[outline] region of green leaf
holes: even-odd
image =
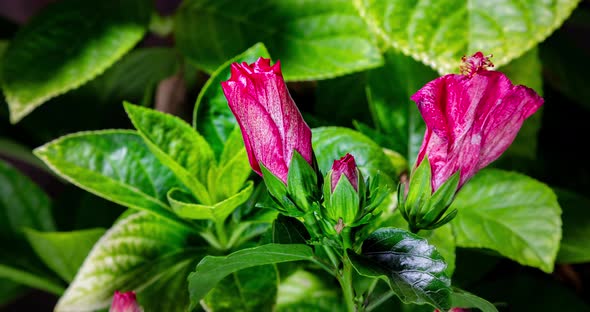
[[[177,72],[180,66],[180,60],[178,56],[178,52],[173,48],[157,47],[151,47],[147,48],[137,48],[131,51],[101,75],[87,84],[86,86],[93,88],[97,93],[99,101],[103,103],[117,103],[118,106],[124,100],[138,103],[146,98],[146,94],[150,95],[147,100],[151,101],[152,95],[159,82]],[[145,106],[152,106],[150,101],[140,103]]]
[[[590,199],[581,195],[563,190],[556,190],[559,203],[563,210],[563,236],[561,240],[559,252],[557,256],[557,262],[562,263],[585,263],[590,261],[590,215],[588,212],[590,205]]]
[[[442,73],[446,73],[457,70],[462,56],[482,51],[486,54],[493,53],[495,66],[501,66],[520,56],[543,40],[559,27],[577,5],[580,0],[561,0],[554,2],[541,2],[532,0],[492,2],[479,0],[475,1],[446,0],[434,2],[422,2],[395,0],[389,1],[355,0],[355,5],[360,14],[368,24],[370,29],[388,45],[395,48],[432,67]]]
[[[445,271],[447,265],[434,246],[430,245],[427,240],[404,230],[395,228],[382,228],[373,233],[364,241],[362,255],[358,255],[349,250],[348,254],[357,272],[364,276],[385,279],[396,294],[403,302],[421,304],[427,303],[445,311],[451,307],[450,294],[451,296],[450,280]]]
[[[202,301],[203,306],[207,307],[207,311],[225,312],[242,311],[269,311],[274,311],[274,306],[277,294],[278,274],[276,267],[273,265],[263,265],[244,269],[233,273],[225,278],[212,289]]]
[[[237,121],[230,109],[221,87],[220,83],[230,78],[230,65],[235,62],[240,63],[245,62],[250,64],[254,62],[260,57],[271,58],[264,44],[257,43],[240,54],[234,57],[216,69],[201,90],[196,101],[193,113],[193,127],[207,139],[216,155],[220,155],[224,147],[224,143],[237,126]]]
[[[303,260],[313,261],[313,251],[309,246],[300,244],[291,244],[287,245],[275,244],[270,244],[241,250],[224,257],[207,256],[197,265],[196,270],[188,276],[191,305],[194,308],[202,298],[220,281],[228,275],[243,269],[261,265]]]
[[[253,182],[250,181],[241,191],[233,196],[213,205],[204,205],[194,203],[187,194],[183,194],[181,190],[175,188],[170,191],[168,195],[168,199],[173,209],[179,216],[191,219],[196,219],[201,220],[208,219],[218,222],[222,222],[240,205],[248,200],[253,191]]]
[[[26,229],[25,233],[28,240],[39,257],[43,260],[45,264],[55,272],[63,279],[68,282],[72,281],[76,273],[93,246],[100,237],[105,233],[105,229],[92,229],[69,232],[42,232],[30,229]]]
[[[336,288],[315,274],[303,270],[299,270],[282,280],[279,286],[276,311],[279,312],[315,311],[320,312],[343,311],[344,309],[340,295]]]
[[[50,172],[49,168],[47,168],[43,162],[36,157],[34,155],[29,147],[25,146],[20,143],[4,137],[0,137],[0,155],[2,155],[25,163],[47,172]]]
[[[304,225],[300,221],[295,218],[279,215],[274,221],[272,227],[272,242],[278,244],[305,244],[310,238],[310,236]]]
[[[396,171],[392,164],[379,145],[361,133],[348,128],[338,127],[322,127],[312,129],[312,144],[318,162],[318,166],[321,172],[327,172],[330,170],[334,160],[339,159],[348,152],[354,156],[356,164],[364,177],[371,177],[381,172],[392,178],[396,178]]]
[[[161,292],[156,296],[147,296],[153,294],[159,280],[170,280],[176,274],[180,273],[200,258],[204,252],[198,248],[190,248],[186,246],[190,231],[184,228],[178,227],[175,223],[146,212],[140,212],[128,216],[115,224],[95,245],[82,265],[75,278],[55,307],[55,311],[92,311],[105,308],[110,304],[115,290],[124,291],[133,290],[138,291],[138,297],[141,302],[145,302],[145,307],[150,309],[153,305],[162,305],[166,304],[175,308],[167,311],[182,311],[186,309],[188,296],[183,295],[186,284],[169,288],[160,285]],[[172,302],[161,302],[163,298],[177,298]],[[145,288],[149,291],[144,294]]]
[[[394,50],[390,50],[385,53],[385,65],[381,67],[368,72],[367,98],[376,130],[387,138],[385,146],[403,155],[407,159],[410,166],[414,164],[416,158],[424,136],[425,124],[415,103],[409,98],[426,83],[438,77],[437,73],[428,67]]]
[[[312,201],[320,197],[319,192],[317,174],[310,164],[296,151],[294,151],[291,160],[288,170],[287,183],[287,191],[288,195],[299,208],[307,211],[310,209]]]
[[[68,0],[52,5],[36,16],[19,32],[5,52],[2,73],[2,85],[10,110],[12,123],[17,122],[48,99],[77,87],[94,78],[114,63],[133,47],[144,35],[151,11],[150,2],[142,0],[122,1],[114,0],[87,2]]]
[[[207,179],[209,170],[216,168],[214,155],[208,143],[189,125],[179,118],[169,114],[131,104],[126,102],[124,106],[127,113],[132,122],[154,155],[177,176],[201,203],[206,205],[213,204],[211,197],[207,189]]]
[[[561,209],[552,190],[544,184],[521,174],[492,169],[482,171],[465,184],[456,197],[450,209],[458,209],[459,213],[452,223],[457,245],[463,247],[486,248],[492,249],[507,257],[524,265],[536,267],[546,272],[552,272],[561,237]]]
[[[185,1],[177,13],[175,29],[175,35],[179,49],[195,64],[206,71],[211,72],[224,62],[255,43],[263,42],[274,57],[281,60],[286,80],[313,80],[334,77],[379,66],[382,62],[381,56],[378,50],[370,41],[366,27],[350,2],[345,0],[303,1],[287,0],[243,1],[239,3],[208,0]],[[204,49],[204,46],[213,48]]]
[[[237,193],[244,184],[252,172],[247,154],[239,127],[236,126],[225,143],[223,149],[219,162],[219,168],[216,174],[214,185],[214,199],[217,201],[230,197]]]
[[[0,159],[0,239],[10,241],[21,237],[21,232],[24,227],[45,231],[49,231],[56,230],[51,212],[51,206],[49,197],[34,183],[26,176],[21,173],[10,165]]]
[[[6,306],[19,297],[23,296],[28,290],[28,288],[20,284],[7,279],[0,279],[0,306]],[[1,48],[1,41],[0,43],[0,50]],[[1,55],[1,50],[0,53]]]
[[[313,113],[315,118],[325,121],[325,125],[350,127],[353,122],[370,123],[370,115],[365,92],[367,80],[367,76],[366,72],[362,72],[325,80],[320,80],[313,86],[315,90],[315,103]]]
[[[497,308],[491,303],[484,299],[462,290],[458,289],[453,289],[453,293],[451,295],[452,305],[453,307],[470,308],[476,308],[484,312],[498,312]]]
[[[151,211],[159,215],[171,218],[175,218],[166,203],[166,193],[170,189],[181,184],[171,171],[160,163],[149,150],[140,136],[135,131],[121,130],[103,130],[105,131],[82,132],[65,136],[55,140],[34,150],[34,153],[59,175],[74,184],[88,191],[106,199],[135,209]]]

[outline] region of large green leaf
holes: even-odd
[[[368,137],[361,133],[348,128],[340,127],[322,127],[312,129],[312,141],[313,147],[318,163],[320,170],[325,173],[330,170],[334,160],[339,159],[348,153],[354,156],[357,165],[365,178],[374,176],[378,172],[382,172],[392,178],[397,177],[397,173],[391,162],[383,152],[382,148]]]
[[[17,122],[38,106],[50,98],[82,85],[104,71],[135,45],[144,35],[151,11],[150,1],[140,0],[117,1],[113,0],[87,2],[74,0],[60,2],[49,7],[27,24],[11,42],[5,53],[2,71],[3,87],[11,113],[11,122]]]
[[[190,231],[156,215],[145,212],[139,212],[128,216],[115,224],[95,245],[82,265],[75,278],[55,307],[55,311],[92,311],[107,307],[111,301],[115,290],[124,291],[133,290],[138,291],[138,297],[148,311],[183,311],[187,308],[186,280],[183,285],[171,285],[169,289],[159,283],[163,280],[176,279],[174,275],[182,273],[205,253],[200,248],[187,248]],[[164,310],[156,309],[166,305]],[[154,295],[156,288],[161,291]]]
[[[370,41],[366,27],[349,0],[304,1],[290,0],[239,1],[190,0],[185,2],[176,15],[175,36],[179,47],[188,58],[205,71],[212,72],[225,61],[257,42],[264,42],[274,57],[281,60],[286,80],[307,80],[327,78],[372,68],[380,65],[382,61],[379,51]]]
[[[220,82],[230,79],[230,65],[235,62],[240,63],[244,62],[249,63],[253,63],[260,57],[271,58],[265,46],[260,43],[258,43],[226,62],[213,72],[211,76],[198,95],[193,113],[193,125],[207,140],[215,152],[219,157],[223,148],[225,142],[237,125],[237,122],[229,107],[226,99],[220,86]]]
[[[191,302],[191,306],[196,306],[201,299],[220,281],[228,275],[243,269],[261,265],[303,260],[314,261],[313,251],[309,246],[301,244],[290,244],[286,245],[276,244],[269,244],[241,250],[224,257],[207,256],[197,265],[196,270],[189,275],[188,279]]]
[[[359,12],[368,24],[371,30],[389,45],[436,69],[442,73],[456,71],[462,55],[470,55],[477,51],[482,51],[486,54],[494,53],[494,63],[498,66],[506,64],[511,60],[518,57],[543,40],[564,22],[580,0],[537,1],[531,0],[520,1],[508,0],[497,1],[475,0],[466,1],[456,0],[423,1],[401,0],[384,1],[378,0],[355,0],[354,2]]]
[[[561,263],[585,263],[590,261],[590,199],[575,193],[562,190],[557,190],[558,199],[563,211],[563,235],[560,246],[559,252],[557,256],[557,261]]]
[[[172,115],[130,104],[125,102],[125,108],[129,117],[149,148],[162,164],[169,167],[202,204],[214,204],[207,189],[207,179],[209,171],[216,168],[216,164],[213,152],[206,140],[188,124],[179,118]]]
[[[273,265],[263,265],[244,269],[233,273],[225,278],[212,289],[203,300],[202,304],[207,307],[207,311],[225,312],[242,311],[270,312],[274,310],[274,305],[276,301],[277,293],[277,289],[279,278],[277,268]]]
[[[452,223],[458,246],[493,249],[501,254],[522,264],[536,267],[546,272],[552,272],[561,237],[561,209],[552,190],[544,184],[521,174],[492,169],[482,171],[470,180],[460,191],[449,209],[458,209],[459,213]]]
[[[425,124],[414,102],[409,98],[429,81],[437,77],[436,72],[424,65],[396,51],[390,50],[385,54],[385,66],[368,72],[367,95],[375,129],[386,137],[385,145],[406,157],[410,166],[413,164],[421,145],[425,130]]]
[[[76,273],[93,246],[96,242],[104,233],[105,229],[92,229],[69,232],[42,232],[30,229],[25,231],[28,240],[39,257],[43,260],[45,264],[55,272],[63,279],[68,282],[72,281]]]
[[[356,254],[349,250],[348,254],[357,272],[364,276],[385,279],[396,294],[403,302],[421,304],[427,303],[445,311],[451,307],[451,296],[450,280],[445,271],[447,265],[434,246],[430,245],[427,240],[402,229],[392,228],[383,228],[374,232],[364,241],[361,255]]]
[[[119,204],[142,210],[148,210],[163,216],[171,216],[172,212],[168,208],[166,196],[167,191],[173,187],[181,185],[169,169],[161,164],[150,151],[140,136],[135,131],[121,130],[105,130],[92,132],[83,132],[65,136],[40,147],[33,152],[58,174],[74,184],[97,195]]]
[[[497,308],[491,303],[484,299],[472,294],[462,290],[458,289],[453,289],[452,298],[452,303],[453,307],[470,308],[476,308],[484,312],[498,312]]]

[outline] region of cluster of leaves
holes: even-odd
[[[470,2],[451,0],[427,2],[348,0],[302,1],[287,0],[237,1],[185,0],[175,12],[170,35],[174,37],[174,47],[143,48],[141,40],[157,31],[163,19],[155,15],[151,1],[143,0],[85,2],[64,0],[46,8],[0,47],[2,86],[12,125],[5,125],[7,139],[0,142],[0,154],[14,164],[50,173],[108,201],[90,197],[85,201],[54,200],[16,168],[0,160],[0,208],[1,214],[0,301],[8,301],[31,286],[60,296],[56,311],[91,311],[106,308],[115,290],[137,290],[140,303],[149,311],[182,311],[204,307],[209,310],[302,310],[330,311],[343,309],[338,285],[324,276],[324,255],[309,243],[308,234],[298,221],[277,215],[259,178],[252,176],[239,131],[219,85],[228,78],[231,62],[252,62],[261,56],[281,60],[284,74],[308,122],[313,125],[313,145],[321,172],[328,172],[333,160],[351,152],[365,178],[381,173],[396,182],[414,162],[425,127],[409,95],[440,74],[455,70],[461,57],[478,50],[494,54],[493,62],[513,80],[542,92],[545,82],[572,100],[588,106],[588,89],[572,76],[577,70],[568,63],[559,63],[561,44],[575,44],[560,32],[538,47],[570,14],[579,1],[563,0],[548,4],[532,1]],[[413,235],[391,201],[385,202],[380,219],[369,227],[361,253],[348,253],[358,279],[355,289],[367,310],[398,305],[400,301],[446,308],[458,306],[494,311],[495,305],[451,286],[450,279],[455,273],[459,285],[477,293],[490,293],[475,282],[501,257],[549,273],[557,263],[582,263],[590,261],[590,216],[584,209],[590,201],[570,190],[551,187],[541,181],[571,186],[542,172],[537,145],[543,117],[539,114],[527,121],[513,145],[493,169],[484,170],[463,187],[449,209],[458,211],[457,217],[447,226]],[[185,85],[198,85],[191,126],[180,118],[133,104],[120,105],[125,100],[155,107],[161,80],[178,75]],[[126,211],[115,220],[63,222],[63,213],[92,210],[79,218],[90,220],[108,212],[109,202],[117,203],[114,212]],[[582,5],[571,19],[580,25],[589,11]],[[492,295],[495,301],[512,303],[510,296]],[[14,144],[14,140],[36,147],[34,158],[29,148]],[[467,247],[482,252],[459,258]],[[513,281],[515,285],[536,284],[525,278]],[[478,257],[486,259],[481,265],[465,264]],[[488,284],[491,289],[502,288],[501,280]],[[313,88],[312,101],[300,96],[311,93],[305,88]],[[552,72],[544,82],[541,70]],[[134,130],[103,130],[132,126]]]

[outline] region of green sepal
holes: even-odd
[[[380,170],[373,176],[368,178],[367,182],[362,184],[362,188],[359,180],[359,194],[365,194],[365,198],[361,204],[364,213],[369,213],[373,212],[376,208],[380,206],[390,193],[391,189],[389,184],[385,181],[384,182],[384,177]]]
[[[287,191],[287,186],[277,177],[271,172],[260,162],[261,173],[262,171],[262,176],[268,191],[272,198],[277,204],[279,209],[278,210],[285,215],[293,217],[300,217],[304,215],[304,213],[298,209],[296,205],[289,197]]]
[[[289,168],[287,179],[287,194],[297,207],[304,212],[309,211],[312,202],[316,200],[319,196],[318,179],[316,172],[312,166],[294,149]]]
[[[434,223],[438,224],[452,202],[458,186],[460,178],[460,172],[458,170],[434,192],[430,200],[428,209],[425,214],[418,223],[418,226],[425,229],[434,225]],[[443,220],[447,220],[448,213]],[[444,225],[446,222],[439,225],[440,226]],[[447,221],[453,220],[452,218]]]
[[[324,191],[324,198],[325,214],[331,221],[336,222],[341,218],[345,226],[349,226],[350,224],[354,223],[360,210],[360,197],[358,192],[344,174],[341,176],[333,192],[331,192],[331,179],[332,171],[329,171],[325,179],[325,182],[323,187]]]
[[[409,190],[405,202],[404,207],[408,218],[406,219],[409,223],[411,227],[418,224],[422,214],[422,209],[428,206],[431,196],[432,191],[431,184],[431,167],[426,155],[421,163],[412,173],[410,180]]]

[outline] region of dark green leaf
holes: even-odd
[[[287,217],[280,214],[273,223],[272,230],[272,242],[278,244],[304,244],[311,238],[305,227],[302,223],[295,218]]]
[[[453,292],[451,296],[452,302],[452,307],[469,308],[476,308],[484,312],[498,312],[497,308],[491,303],[484,299],[462,290],[458,289],[453,289]]]
[[[258,43],[237,56],[226,62],[213,72],[210,78],[201,90],[197,99],[193,113],[193,125],[207,140],[210,144],[216,155],[220,155],[224,147],[224,143],[237,125],[237,122],[229,107],[226,99],[220,86],[220,82],[230,79],[230,65],[235,62],[240,63],[245,62],[249,64],[254,62],[260,57],[271,58],[263,44]]]
[[[72,281],[76,273],[93,246],[100,237],[105,233],[105,229],[93,229],[70,232],[42,232],[30,229],[26,229],[25,233],[29,242],[39,257],[43,260],[45,264],[55,272],[63,279],[68,282]]]
[[[82,132],[62,137],[36,149],[35,154],[57,173],[65,179],[86,190],[114,202],[140,210],[148,210],[163,216],[174,218],[167,205],[166,194],[169,189],[181,185],[172,172],[158,161],[149,150],[140,136],[135,131],[119,130],[105,130],[92,132]]]
[[[220,257],[206,256],[197,266],[195,271],[188,276],[191,305],[194,308],[202,298],[220,281],[228,275],[243,269],[261,265],[303,260],[313,261],[313,251],[309,246],[298,244],[280,245],[282,244],[270,244],[241,250],[224,257]]]
[[[560,246],[559,252],[557,256],[557,261],[561,263],[585,263],[590,261],[590,199],[581,195],[563,190],[556,190],[559,203],[563,210],[563,235]]]
[[[365,123],[371,123],[369,108],[365,91],[367,80],[367,76],[366,72],[361,72],[340,77],[333,79],[318,81],[315,87],[315,94],[314,117],[322,119],[326,121],[328,125],[334,125],[350,127],[354,121]]]
[[[415,103],[409,98],[424,85],[438,76],[433,70],[407,56],[393,50],[388,50],[385,55],[385,65],[381,67],[368,72],[367,96],[376,130],[387,138],[384,145],[406,157],[409,166],[413,165],[421,145],[425,130],[425,125]]]
[[[172,284],[170,288],[156,284],[160,281],[178,280],[173,276],[186,272],[187,266],[195,263],[205,251],[197,248],[188,248],[186,244],[190,233],[188,229],[178,227],[175,223],[146,212],[138,212],[118,221],[96,244],[84,262],[73,281],[55,307],[55,311],[92,311],[107,307],[110,303],[115,290],[123,291],[136,290],[140,301],[145,302],[145,307],[160,306],[173,309],[165,311],[186,311],[188,297],[178,290],[186,289],[186,280],[181,286]],[[163,298],[175,298],[173,302],[165,302]],[[161,290],[157,296],[153,296],[155,289]]]
[[[404,230],[395,228],[382,228],[373,233],[364,241],[362,255],[357,255],[349,250],[348,254],[354,266],[358,273],[364,276],[378,278],[385,278],[392,289],[403,302],[408,303],[422,304],[427,303],[445,311],[451,307],[451,297],[450,280],[445,272],[447,265],[434,246],[430,245],[427,240]]]
[[[151,109],[141,107],[128,103],[124,103],[125,109],[134,125],[154,155],[177,176],[201,203],[207,205],[214,204],[207,189],[208,176],[209,170],[215,170],[216,164],[213,152],[207,142],[189,125],[178,117]]]
[[[233,273],[225,278],[212,289],[203,300],[203,304],[210,311],[223,312],[244,311],[269,312],[274,311],[274,305],[276,301],[278,281],[279,276],[275,265],[263,265],[244,269]]]
[[[372,68],[380,65],[382,61],[379,51],[370,41],[366,26],[356,12],[351,2],[344,0],[304,1],[280,0],[225,2],[209,0],[194,0],[185,2],[176,15],[175,36],[179,47],[194,63],[207,72],[211,72],[224,62],[253,44],[259,42],[265,43],[272,55],[283,63],[283,71],[287,80],[309,80],[327,78]]]
[[[485,248],[493,249],[501,254],[522,264],[536,267],[546,272],[552,272],[561,237],[561,209],[553,192],[549,187],[531,178],[520,174],[491,169],[482,171],[465,184],[449,209],[458,209],[459,213],[452,223],[458,246],[464,247]]]
[[[543,40],[552,32],[562,24],[579,2],[578,0],[561,0],[549,3],[531,0],[521,1],[505,1],[501,3],[485,1],[472,2],[468,1],[448,0],[434,2],[354,0],[355,5],[373,32],[389,45],[429,65],[443,73],[457,70],[461,57],[481,50],[485,54],[492,53],[496,56],[494,62],[498,66],[503,65],[522,54]]]
[[[101,73],[132,48],[144,35],[151,11],[150,2],[143,0],[121,1],[116,0],[85,2],[69,0],[52,5],[36,16],[23,28],[13,40],[4,55],[5,60],[2,71],[3,87],[11,113],[11,122],[17,122],[38,106],[50,98],[80,86]]]

